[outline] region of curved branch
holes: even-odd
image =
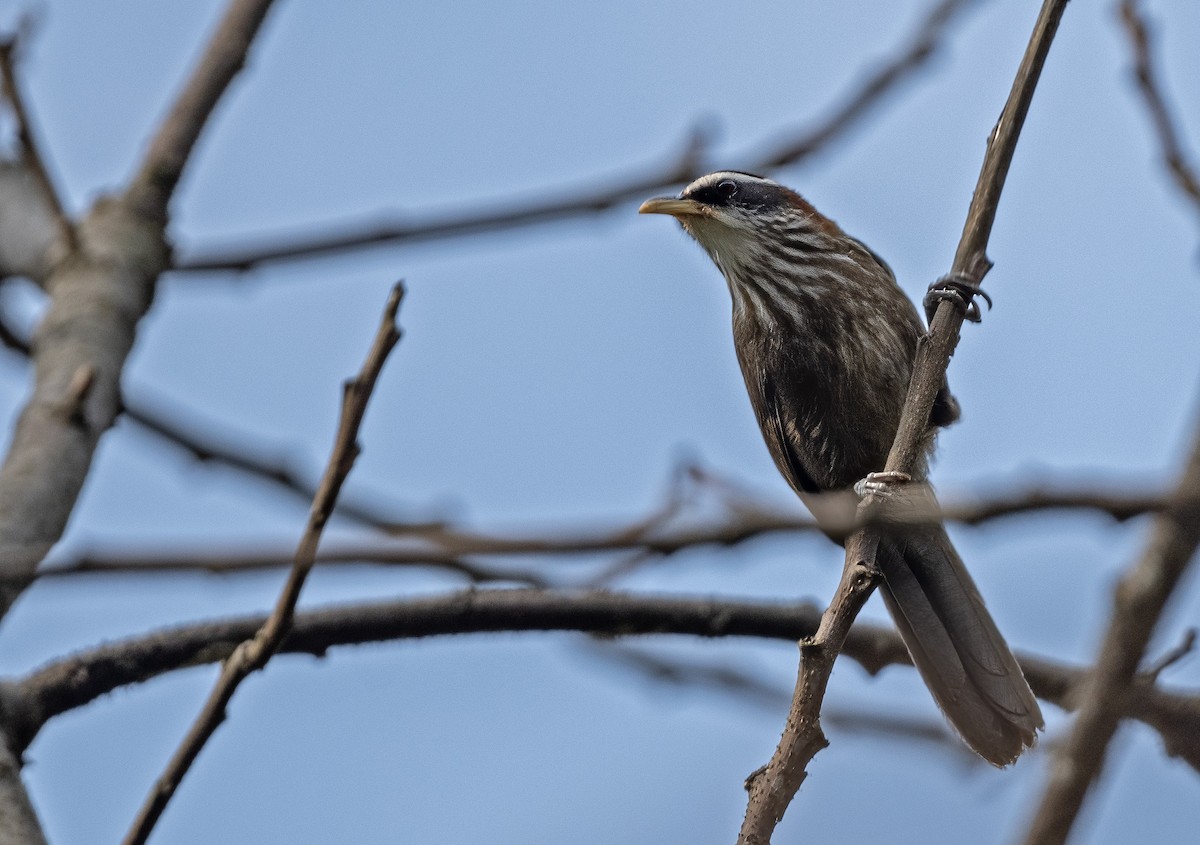
[[[474,633],[570,631],[612,636],[668,634],[708,637],[748,637],[793,642],[815,633],[821,611],[809,602],[784,604],[719,598],[650,596],[606,592],[519,590],[471,590],[430,598],[355,605],[298,613],[280,652],[324,656],[331,648],[377,642]],[[5,710],[19,716],[21,748],[25,748],[47,721],[124,686],[145,682],[165,673],[225,660],[239,643],[262,626],[264,615],[181,626],[100,646],[47,665],[17,682],[8,682]],[[1200,693],[1167,692],[1147,683],[1138,686],[1128,700],[1128,714],[1153,726],[1162,736],[1168,750],[1200,771]],[[847,637],[843,652],[873,675],[892,665],[912,665],[902,641],[892,629],[858,622]],[[1083,668],[1023,654],[1019,661],[1035,693],[1044,700],[1071,710],[1074,690],[1086,674]]]

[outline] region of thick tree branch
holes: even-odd
[[[9,452],[0,471],[0,573],[11,579],[31,573],[62,532],[79,493],[101,434],[110,427],[119,409],[119,384],[123,365],[133,343],[136,325],[150,304],[156,279],[169,262],[164,230],[167,201],[175,181],[163,174],[179,174],[192,145],[234,72],[214,73],[213,62],[204,59],[154,143],[142,173],[121,199],[101,199],[85,217],[76,233],[83,248],[53,267],[42,282],[52,301],[33,341],[35,376],[34,393],[20,415]],[[209,50],[230,59],[233,47],[247,48],[269,0],[235,1]],[[0,613],[7,609],[18,593],[9,582],[0,597]]]
[[[120,377],[139,321],[149,307],[157,278],[170,262],[165,233],[167,202],[194,142],[234,72],[217,74],[204,62],[153,145],[142,173],[122,198],[104,198],[96,202],[74,231],[63,239],[80,247],[61,257],[51,256],[54,237],[25,223],[17,226],[21,249],[4,251],[6,273],[21,269],[45,289],[51,301],[33,339],[34,384],[31,395],[20,414],[0,474],[0,601],[1,617],[20,593],[19,580],[31,575],[65,528],[87,474],[101,435],[111,426],[119,410]],[[0,761],[0,794],[6,819],[0,826],[0,845],[27,845],[42,838],[14,767]],[[65,220],[43,170],[30,154],[32,137],[27,135],[25,169],[3,168],[3,186],[28,197],[30,180],[41,185],[25,216]],[[246,13],[269,5],[269,0],[233,5],[221,33],[228,35],[231,23],[246,23]],[[244,53],[262,15],[245,26],[237,47]],[[0,744],[4,744],[9,727],[0,724]],[[9,85],[10,99],[19,104],[15,85]],[[218,47],[231,56],[228,43]],[[29,130],[23,113],[17,119]],[[10,207],[15,195],[5,195]]]
[[[19,753],[12,750],[10,746],[16,744],[8,739],[7,730],[0,740],[0,842],[24,845],[47,845],[39,820],[20,779],[20,766]]]
[[[0,282],[11,276],[21,276],[43,285],[52,268],[63,254],[59,223],[36,177],[24,162],[0,159]],[[9,346],[11,341],[19,342],[10,325],[3,328],[5,346]],[[19,346],[14,346],[14,351],[21,351]]]
[[[1143,17],[1137,0],[1123,0],[1120,6],[1120,15],[1128,36],[1134,56],[1134,76],[1158,140],[1163,161],[1180,191],[1200,214],[1200,180],[1186,156],[1165,101],[1154,67],[1149,28]]]
[[[1029,845],[1052,845],[1065,842],[1086,798],[1087,791],[1102,770],[1108,746],[1126,709],[1125,703],[1139,667],[1161,615],[1200,544],[1200,428],[1198,424],[1188,461],[1177,485],[1170,508],[1156,516],[1149,541],[1139,561],[1122,578],[1115,588],[1109,625],[1098,654],[1096,666],[1080,690],[1080,711],[1068,740],[1055,755],[1046,789],[1024,841]]]
[[[470,633],[572,631],[609,636],[672,634],[708,637],[750,637],[794,642],[814,634],[822,614],[810,603],[784,604],[716,598],[645,596],[606,592],[519,590],[468,590],[448,595],[331,608],[297,614],[294,626],[281,645],[280,652],[323,656],[332,648],[366,643]],[[19,731],[20,748],[25,748],[47,721],[122,687],[143,682],[172,671],[224,660],[266,621],[262,615],[224,621],[185,625],[104,645],[51,663],[18,682],[5,682],[1,698]],[[1162,691],[1148,678],[1125,699],[1128,714],[1161,732],[1167,749],[1200,771],[1200,693]],[[843,652],[873,675],[891,665],[911,665],[906,649],[894,629],[857,622],[846,638]],[[1044,700],[1070,710],[1086,670],[1060,662],[1024,655],[1019,660],[1034,692]]]
[[[747,780],[749,797],[746,815],[738,839],[739,845],[766,845],[790,802],[806,776],[807,762],[828,744],[820,725],[820,712],[831,671],[853,621],[881,577],[873,564],[880,537],[872,527],[854,533],[846,543],[846,561],[841,583],[813,638],[803,643],[801,664],[792,706],[780,743],[768,764]],[[986,248],[1005,178],[1042,68],[1067,0],[1045,0],[1006,104],[993,131],[953,265],[952,274],[979,282],[992,264],[986,257]],[[934,398],[942,384],[965,314],[945,300],[937,309],[928,334],[919,343],[911,384],[898,431],[884,469],[912,475],[919,461]],[[883,503],[869,496],[858,508],[863,518],[878,518]]]
[[[701,137],[694,134],[681,152],[663,167],[625,177],[609,177],[602,188],[575,187],[548,198],[522,202],[501,202],[483,211],[475,210],[427,220],[392,220],[326,224],[311,231],[269,240],[257,238],[245,245],[203,248],[182,256],[173,267],[176,272],[244,271],[271,262],[312,258],[383,244],[421,241],[516,228],[571,217],[603,213],[621,204],[688,182],[714,168]],[[852,128],[934,55],[955,16],[973,0],[938,0],[901,51],[870,74],[819,127],[802,135],[774,142],[765,153],[731,157],[743,169],[767,171],[799,162],[820,150]]]

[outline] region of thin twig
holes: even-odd
[[[1198,631],[1194,628],[1189,628],[1185,632],[1183,637],[1179,643],[1155,660],[1141,675],[1151,683],[1155,683],[1164,671],[1178,663],[1191,654],[1194,650]]]
[[[144,398],[130,396],[125,399],[123,417],[143,431],[182,451],[200,463],[223,466],[254,479],[265,481],[298,501],[311,502],[316,490],[300,467],[303,461],[284,455],[270,455],[267,450],[250,446],[250,437],[242,433],[215,434],[207,431],[199,431],[183,421],[195,416],[161,397],[148,401]],[[396,532],[419,531],[439,527],[439,521],[404,522],[386,509],[361,502],[347,501],[343,497],[337,504],[334,515],[380,531]]]
[[[701,134],[692,132],[682,150],[661,167],[605,180],[603,188],[573,187],[551,197],[522,202],[500,202],[483,211],[476,210],[425,220],[387,220],[322,225],[314,230],[272,240],[258,239],[249,245],[199,249],[175,262],[176,272],[246,271],[269,262],[313,258],[381,244],[423,241],[513,228],[605,212],[626,202],[688,182],[714,167]],[[941,43],[951,22],[973,0],[938,0],[901,51],[867,76],[830,116],[814,129],[771,144],[767,152],[729,157],[743,169],[769,171],[798,162],[818,152],[856,125],[894,90],[928,62]]]
[[[700,547],[729,548],[764,536],[809,533],[821,530],[812,519],[763,507],[752,509],[744,505],[728,518],[690,527],[662,526],[647,532],[648,519],[639,517],[628,528],[525,535],[506,531],[476,532],[447,528],[433,529],[404,541],[386,542],[341,543],[322,550],[315,559],[318,565],[375,564],[393,566],[424,566],[447,569],[478,581],[513,580],[533,583],[538,576],[530,570],[498,569],[469,562],[476,558],[548,558],[591,555],[608,552],[627,552],[658,557]],[[38,579],[117,573],[164,574],[207,572],[224,575],[290,566],[294,557],[289,550],[264,545],[258,548],[186,550],[177,548],[92,550],[38,571]],[[995,496],[947,503],[938,509],[889,514],[888,524],[949,521],[978,526],[997,519],[1050,510],[1098,512],[1119,520],[1164,509],[1166,496],[1108,493],[1091,490],[1052,489],[1039,486]],[[847,534],[861,526],[849,523],[842,527]]]
[[[1200,544],[1200,425],[1196,428],[1189,458],[1175,488],[1171,507],[1156,517],[1149,541],[1139,561],[1125,573],[1114,590],[1112,614],[1093,670],[1079,692],[1079,713],[1069,737],[1054,756],[1048,782],[1024,841],[1029,845],[1054,845],[1065,842],[1083,805],[1089,788],[1102,771],[1108,746],[1117,729],[1140,664],[1162,613]]]
[[[62,242],[68,252],[75,252],[79,246],[74,226],[63,206],[58,192],[54,186],[47,161],[36,139],[32,119],[21,95],[15,67],[20,44],[17,34],[0,38],[0,79],[4,94],[12,110],[23,161],[37,183],[56,222]]]
[[[808,761],[828,744],[820,724],[820,712],[830,674],[852,623],[880,579],[873,561],[880,539],[875,529],[870,528],[854,533],[846,543],[846,563],[838,590],[813,638],[802,645],[801,664],[791,711],[779,744],[769,763],[747,781],[749,797],[746,815],[738,839],[739,845],[766,845],[805,776]],[[1067,0],[1045,0],[1006,104],[989,142],[951,272],[979,282],[992,264],[986,257],[986,248],[1003,185],[1035,87]],[[900,424],[885,470],[911,474],[918,462],[935,394],[942,384],[965,314],[944,300],[937,310],[928,333],[919,344],[911,383]],[[881,503],[869,495],[858,508],[863,519],[878,514]]]
[[[1163,95],[1161,86],[1155,73],[1149,29],[1136,0],[1123,0],[1120,6],[1120,15],[1130,41],[1135,65],[1134,76],[1158,139],[1163,161],[1178,188],[1200,213],[1200,182],[1184,151]]]
[[[609,592],[518,590],[469,590],[434,597],[352,605],[299,613],[279,651],[324,657],[331,648],[424,637],[503,632],[570,631],[618,637],[673,634],[715,638],[748,637],[792,642],[814,634],[822,614],[812,603],[778,603],[725,598],[652,596]],[[228,659],[239,643],[261,628],[266,617],[258,616],[179,626],[99,646],[50,663],[17,682],[4,683],[5,709],[12,717],[23,750],[50,719],[83,706],[119,688],[142,683],[169,672]],[[1139,683],[1125,701],[1128,714],[1159,731],[1169,751],[1200,771],[1200,690],[1167,691],[1148,683]],[[906,648],[893,628],[857,622],[846,639],[843,652],[873,676],[889,666],[911,666]],[[1074,693],[1086,672],[1085,668],[1023,654],[1019,662],[1037,697],[1068,710],[1074,708]]]
[[[253,637],[243,640],[224,663],[221,674],[202,709],[144,803],[124,841],[125,845],[140,845],[145,842],[180,783],[206,743],[225,718],[227,706],[238,686],[252,672],[263,668],[288,634],[301,590],[313,566],[323,529],[333,511],[337,496],[360,451],[357,439],[358,431],[375,384],[389,353],[401,336],[395,322],[403,291],[402,285],[398,283],[393,288],[373,343],[359,374],[344,385],[340,422],[328,464],[312,504],[307,524],[296,552],[294,565],[272,612]]]
[[[199,463],[222,466],[251,478],[266,482],[296,500],[311,503],[316,488],[306,479],[301,458],[278,453],[272,454],[254,443],[251,435],[223,426],[215,431],[202,429],[194,424],[195,412],[163,396],[141,391],[123,396],[121,419],[132,423],[137,429],[186,454]],[[406,521],[399,519],[393,511],[361,501],[347,501],[344,496],[338,503],[335,515],[374,529],[391,533],[419,532],[444,526],[439,520]],[[9,322],[7,315],[0,309],[0,345],[28,358],[31,354],[31,344]]]

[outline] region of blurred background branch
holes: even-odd
[[[527,226],[574,217],[607,212],[616,207],[689,182],[707,172],[721,168],[711,153],[705,131],[693,128],[679,153],[669,158],[665,166],[636,169],[633,174],[606,177],[601,187],[573,186],[547,198],[500,201],[481,211],[482,203],[473,203],[469,211],[429,220],[395,220],[326,223],[311,231],[270,240],[256,236],[244,245],[201,247],[183,253],[172,266],[175,273],[247,271],[266,263],[322,257],[378,245],[456,237]],[[916,29],[894,56],[879,63],[818,126],[754,145],[764,151],[724,157],[738,169],[767,172],[807,159],[839,139],[894,95],[899,87],[922,69],[937,52],[956,17],[979,0],[940,0],[933,4]]]

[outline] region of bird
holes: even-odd
[[[911,488],[936,504],[927,476],[937,430],[958,420],[961,410],[944,379],[932,408],[919,464],[909,476],[882,473],[899,424],[924,323],[885,261],[794,191],[764,176],[726,169],[697,178],[677,196],[648,199],[638,212],[673,216],[706,251],[727,282],[732,301],[734,346],[754,414],[778,470],[823,526],[845,525],[857,498],[823,496],[834,491],[881,492]],[[973,751],[996,767],[1008,766],[1035,742],[1044,722],[1036,698],[942,524],[886,525],[873,563],[882,575],[880,592],[916,667],[949,723]],[[968,282],[953,277],[931,287],[925,303],[929,315],[941,299],[952,299],[974,320],[980,318],[972,297],[983,292]]]

